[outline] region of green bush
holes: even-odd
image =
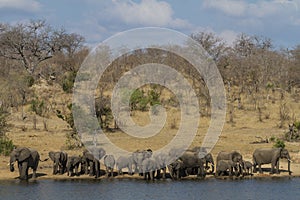
[[[76,76],[76,73],[75,72],[71,72],[69,73],[63,78],[62,85],[63,90],[67,93],[71,93],[73,89],[74,84]]]
[[[151,106],[157,105],[161,105],[160,98],[160,94],[157,90],[156,87],[153,87],[148,93],[148,97],[150,105]]]
[[[26,76],[25,78],[27,86],[29,87],[33,86],[33,85],[35,81],[33,77],[31,76]]]
[[[298,131],[299,129],[300,131],[300,121],[296,121],[295,123],[294,121],[294,124]]]
[[[132,110],[138,110],[145,111],[149,108],[147,106],[149,101],[147,97],[145,95],[143,90],[136,89],[132,94],[130,98],[131,111]]]
[[[284,141],[277,138],[275,143],[274,146],[274,147],[279,148],[285,148],[285,144]]]
[[[275,138],[276,140],[275,136],[271,136],[270,139],[271,142],[275,142]]]
[[[5,155],[3,156],[8,156],[10,153],[14,148],[14,146],[12,140],[11,140],[4,136],[0,137],[0,154]]]
[[[44,102],[43,100],[39,100],[37,97],[31,101],[31,107],[32,111],[36,113],[37,115],[41,116],[43,115],[44,107],[45,107]]]

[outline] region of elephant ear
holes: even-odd
[[[99,151],[99,160],[104,156],[106,155],[106,151],[102,148],[100,148]]]
[[[54,156],[54,152],[52,151],[50,151],[48,155],[49,155],[50,158],[53,162],[55,160]]]
[[[31,153],[31,151],[27,148],[21,148],[17,150],[18,153],[16,154],[16,158],[19,162],[23,162],[25,160],[30,157]]]

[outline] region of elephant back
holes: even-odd
[[[30,157],[31,153],[30,149],[25,147],[21,147],[14,149],[12,153],[11,154],[14,158],[15,156],[15,160],[19,162],[23,162],[24,161]]]

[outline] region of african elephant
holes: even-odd
[[[104,164],[106,168],[106,177],[110,176],[113,177],[113,171],[115,163],[115,159],[113,155],[105,155],[104,158]]]
[[[57,174],[58,173],[62,174],[66,172],[66,170],[67,160],[68,156],[66,152],[56,152],[50,151],[49,154],[50,159],[53,161],[53,174]]]
[[[253,164],[249,161],[243,161],[242,164],[243,170],[245,175],[252,175],[253,171],[252,170]]]
[[[288,161],[288,169],[289,175],[291,175],[290,166],[290,162],[291,162],[289,153],[287,149],[279,148],[259,148],[261,149],[256,149],[253,154],[253,170],[254,174],[257,170],[256,169],[256,165],[258,165],[259,171],[261,173],[263,173],[261,167],[262,164],[270,164],[271,162],[271,169],[270,173],[273,174],[274,172],[274,168],[276,168],[276,173],[279,174],[279,159],[282,158],[286,158]]]
[[[15,149],[10,153],[10,171],[13,172],[14,170],[14,164],[17,160],[20,178],[20,179],[27,180],[28,178],[28,169],[31,168],[32,168],[33,172],[33,178],[36,178],[36,170],[37,170],[40,159],[40,157],[39,153],[35,150],[24,147],[19,147]]]
[[[166,170],[167,166],[169,163],[169,157],[168,155],[163,153],[158,153],[160,154],[155,155],[154,158],[157,164],[157,173],[156,178],[161,178],[161,169],[163,173],[162,175],[162,178],[165,179],[166,177]]]
[[[214,171],[214,160],[212,154],[207,152],[206,148],[197,146],[187,151],[195,152],[198,153],[199,157],[202,158],[202,159],[205,164],[205,170],[208,170],[210,168],[208,164],[212,165],[211,166],[211,170],[212,171],[208,172],[212,174]]]
[[[142,163],[144,159],[149,158],[152,156],[152,150],[150,149],[146,150],[138,150],[132,153],[133,161],[134,161],[135,169],[139,174],[140,175],[141,175],[143,170],[142,169]]]
[[[150,158],[145,158],[142,163],[142,169],[143,175],[145,180],[154,180],[154,174],[158,167],[157,168],[157,164],[155,160],[156,159]]]
[[[209,153],[205,155],[203,159],[203,161],[205,164],[205,169],[208,170],[209,168],[208,164],[210,163],[211,167],[211,171],[208,173],[213,174],[214,170],[214,161],[213,157],[211,153]]]
[[[78,172],[79,166],[80,166],[82,161],[82,157],[78,156],[68,156],[67,163],[67,175],[70,176],[74,175],[78,176],[81,174]],[[75,174],[74,172],[75,169]]]
[[[202,159],[200,158],[198,153],[196,152],[188,151],[181,155],[179,159],[182,161],[182,169],[185,170],[186,175],[188,175],[188,169],[196,169],[196,171],[197,177],[201,177],[204,178],[206,174],[205,170],[204,169],[204,163]]]
[[[216,173],[215,176],[219,176],[223,175],[228,172],[228,175],[232,177],[233,169],[237,167],[238,163],[234,162],[231,160],[219,160],[217,163],[216,169]]]
[[[168,169],[171,177],[173,179],[180,179],[181,177],[181,171],[183,168],[183,163],[181,159],[178,159],[169,164],[167,166]]]
[[[240,173],[241,175],[243,174],[242,163],[243,159],[242,155],[238,152],[237,151],[233,151],[229,152],[222,151],[218,153],[217,158],[217,164],[218,162],[218,161],[223,160],[230,160],[237,164],[235,168],[234,169],[236,175],[238,176]]]
[[[95,148],[91,150],[93,151],[84,150],[82,159],[83,167],[84,170],[83,170],[85,174],[89,174],[91,176],[95,176],[95,178],[101,177],[100,176],[100,161],[99,161],[106,153],[104,149],[102,148]]]
[[[122,156],[119,157],[116,162],[116,167],[118,171],[118,175],[123,174],[122,169],[124,168],[128,168],[128,174],[131,175],[132,175],[132,166],[134,162],[133,160],[133,156],[132,155],[128,157]]]

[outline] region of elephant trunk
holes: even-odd
[[[12,158],[11,157],[9,164],[11,173],[12,172],[14,172],[14,164],[16,160]]]
[[[290,176],[291,174],[290,165],[291,161],[288,157],[288,170]]]
[[[214,173],[214,171],[215,167],[213,161],[211,164],[212,169],[212,173]]]
[[[10,165],[10,171],[13,172],[14,172],[14,163],[12,163],[8,164]]]

